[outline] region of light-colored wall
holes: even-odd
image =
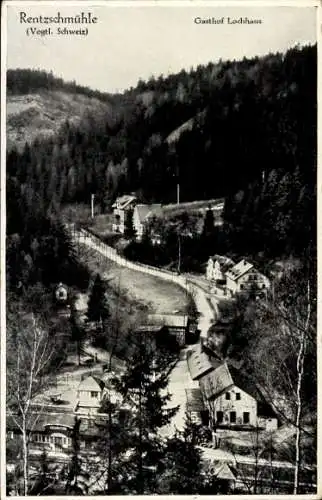
[[[112,226],[113,231],[115,231],[119,232],[123,234],[125,230],[125,211],[121,209],[115,208],[113,212],[115,219],[118,215],[119,217],[119,221],[117,224],[115,220]]]
[[[227,289],[234,294],[238,292],[250,290],[255,284],[258,288],[260,290],[269,288],[270,284],[269,280],[264,275],[253,269],[251,269],[237,280],[233,280],[227,276],[227,280],[226,285]]]
[[[103,391],[96,391],[78,390],[77,396],[79,401],[80,406],[81,405],[83,404],[88,405],[93,405],[93,407],[100,405],[102,398]],[[93,397],[91,396],[91,392],[98,392],[98,397]]]
[[[221,410],[224,414],[224,418],[223,423],[230,424],[230,412],[235,410],[236,414],[236,425],[243,425],[243,412],[249,412],[249,425],[256,426],[257,418],[257,403],[255,399],[244,391],[236,386],[233,386],[232,388],[224,393],[213,401],[211,406],[212,412],[212,418],[215,423],[216,421],[216,412]],[[226,400],[226,392],[230,394],[230,400]],[[240,400],[236,400],[236,393],[240,393]]]
[[[136,233],[136,238],[139,240],[141,240],[143,235],[143,232],[144,228],[140,221],[138,213],[138,211],[135,207],[133,214],[133,225],[135,229]]]
[[[272,417],[268,418],[260,417],[258,419],[258,425],[263,428],[267,430],[265,431],[270,431],[272,432],[278,429],[278,422],[277,418]]]
[[[213,264],[213,260],[211,259],[209,259],[207,264],[206,273],[206,277],[208,280],[212,280],[213,278],[213,269],[214,265]]]
[[[217,261],[213,262],[213,259],[210,258],[208,261],[206,271],[206,278],[209,280],[224,280],[225,276],[221,269],[220,263]]]

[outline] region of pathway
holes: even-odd
[[[183,430],[185,424],[186,408],[186,398],[185,389],[199,386],[197,382],[192,381],[190,375],[186,359],[186,351],[188,348],[181,350],[181,355],[180,359],[169,375],[169,383],[166,391],[171,395],[171,399],[168,404],[169,409],[178,406],[180,407],[169,425],[164,427],[161,432],[164,437],[173,435],[178,430]],[[178,284],[192,295],[199,313],[198,326],[202,338],[207,338],[207,332],[219,313],[218,307],[209,301],[209,292],[203,283],[198,283],[198,281],[191,276],[187,275],[177,276],[173,273],[169,273],[156,268],[155,269],[156,276],[167,281],[171,281]],[[119,265],[133,268],[134,265],[136,270],[144,273],[153,274],[153,268],[128,261],[122,257],[116,255],[115,251],[103,243],[92,239],[91,235],[84,232],[82,238],[82,242],[89,247],[94,249]]]
[[[169,425],[162,427],[160,434],[164,437],[170,437],[174,435],[177,430],[182,431],[185,425],[186,411],[186,400],[185,389],[188,388],[199,387],[198,383],[191,380],[186,359],[186,352],[191,346],[182,349],[180,359],[170,373],[168,386],[164,393],[168,393],[171,395],[171,399],[168,403],[167,408],[173,408],[179,405],[179,409]]]
[[[172,273],[166,271],[130,261],[118,255],[115,250],[96,238],[92,237],[92,235],[83,230],[81,236],[81,242],[91,248],[104,255],[106,259],[116,262],[118,265],[134,269],[145,274],[153,274],[157,277],[177,284],[193,295],[197,308],[200,315],[198,325],[201,332],[201,336],[205,338],[209,328],[219,313],[218,308],[214,305],[217,302],[210,304],[208,298],[208,294],[204,287],[194,278],[190,275],[178,276]],[[71,235],[77,243],[80,234],[71,232]]]

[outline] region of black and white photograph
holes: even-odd
[[[318,131],[318,2],[290,2],[286,5],[218,2],[49,2],[7,1],[2,5],[2,36],[1,291],[1,423],[2,497],[162,495],[219,496],[320,498],[318,471],[317,241]]]

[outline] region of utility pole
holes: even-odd
[[[91,217],[94,218],[94,202],[95,194],[91,194]]]
[[[177,270],[179,275],[181,271],[181,243],[180,234],[178,231],[178,266]],[[180,203],[180,188],[179,171],[179,167],[177,164],[177,203],[178,207]]]

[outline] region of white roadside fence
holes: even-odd
[[[198,325],[201,332],[201,336],[206,336],[208,329],[214,318],[213,310],[209,306],[202,290],[195,285],[189,282],[187,278],[170,271],[165,270],[144,264],[130,261],[119,255],[116,249],[106,244],[99,238],[84,229],[76,229],[74,225],[69,225],[67,228],[71,235],[74,242],[78,242],[87,246],[99,252],[118,265],[140,272],[154,276],[163,280],[175,283],[182,288],[193,297],[200,315]]]

